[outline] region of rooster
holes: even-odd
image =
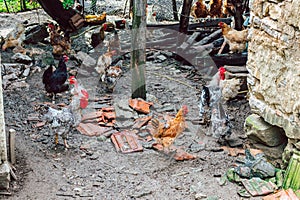
[[[222,17],[223,13],[222,15],[222,0],[211,0],[209,4],[210,6],[209,13],[210,17],[214,18],[218,18]]]
[[[167,148],[169,151],[169,148],[174,142],[177,137],[183,132],[186,127],[185,118],[188,112],[188,109],[186,105],[183,105],[176,115],[175,118],[167,120],[167,123],[163,123],[161,122],[157,119],[153,119],[151,120],[152,128],[152,134],[154,139],[159,143],[163,145],[164,149]]]
[[[191,14],[193,17],[197,19],[198,18],[206,18],[208,15],[208,11],[205,4],[204,5],[203,0],[199,0],[195,3],[196,4],[192,6],[191,10]]]
[[[22,45],[24,40],[25,40],[25,28],[23,24],[17,24],[13,30],[8,34],[4,40],[4,44],[2,45],[2,49],[4,52],[7,48],[20,46]]]
[[[241,31],[238,31],[230,27],[225,23],[223,22],[221,22],[218,24],[221,29],[222,29],[222,33],[225,41],[229,46],[230,51],[233,53],[238,52],[236,53],[240,53],[243,52],[246,48],[246,44],[248,40],[248,29],[245,29]]]
[[[100,81],[104,82],[105,81],[106,73],[107,68],[111,65],[112,61],[112,56],[117,52],[114,50],[112,51],[110,51],[100,56],[99,57],[97,61],[97,63],[95,69],[100,75]]]
[[[79,91],[80,88],[76,80],[73,76],[69,84],[74,85],[74,89],[72,93],[72,99],[69,106],[65,107],[61,109],[55,109],[47,105],[42,105],[36,108],[38,109],[42,115],[42,119],[46,120],[46,122],[49,128],[51,133],[54,133],[55,137],[55,145],[57,146],[59,138],[58,138],[60,134],[63,139],[64,145],[66,149],[70,147],[67,142],[67,138],[68,134],[71,130],[73,128],[77,127],[81,121],[82,113],[81,114],[82,109],[86,108],[88,104],[88,95],[87,91],[83,88]]]
[[[53,70],[53,66],[51,65],[44,71],[42,79],[45,89],[47,93],[51,93],[53,98],[53,102],[55,103],[56,94],[59,93],[66,91],[69,89],[69,85],[65,83],[68,77],[66,62],[68,61],[68,57],[65,55],[60,58],[57,69],[54,72]]]

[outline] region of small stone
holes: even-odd
[[[167,59],[164,55],[160,55],[156,57],[158,59],[163,62],[167,60]]]
[[[195,200],[199,200],[203,199],[207,197],[207,195],[200,193],[196,193],[195,196]]]
[[[10,58],[16,62],[25,64],[29,64],[33,61],[32,60],[29,56],[21,54],[22,53],[17,53]]]
[[[23,73],[24,78],[25,77],[29,77],[28,76],[30,72],[30,68],[29,67],[25,69]]]

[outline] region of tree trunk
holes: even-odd
[[[236,11],[234,16],[235,24],[235,29],[240,31],[241,30],[242,30],[244,20],[243,19],[243,15],[242,17],[243,11],[243,5],[241,0],[237,0],[235,4],[235,7]]]
[[[176,1],[177,0],[172,0],[173,12],[174,19],[175,21],[179,21],[177,8]]]
[[[132,91],[131,98],[141,98],[146,100],[146,92],[145,73],[146,55],[145,57],[146,47],[146,0],[133,0],[133,12],[132,33],[131,56],[131,62],[132,80],[131,91]]]
[[[187,33],[189,22],[189,17],[191,9],[192,1],[193,0],[184,0],[183,5],[182,14],[181,12],[180,21],[180,25],[179,32],[182,33]]]
[[[5,5],[8,13],[10,13],[6,0],[4,0]]]

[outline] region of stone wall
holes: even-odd
[[[250,105],[253,112],[261,116],[268,123],[282,128],[288,138],[288,144],[285,149],[284,159],[288,159],[291,149],[296,149],[300,150],[300,29],[300,0],[252,0],[250,4],[251,14],[251,20],[250,39],[248,50],[248,55],[247,68],[249,72],[248,85],[250,95],[249,100]]]

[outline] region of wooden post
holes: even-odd
[[[10,157],[10,161],[13,166],[16,162],[15,146],[15,142],[16,132],[14,129],[10,129],[9,132],[9,145]]]
[[[190,11],[191,11],[192,0],[184,0],[183,5],[182,14],[181,12],[180,21],[180,25],[179,32],[183,33],[187,33],[189,22]]]
[[[145,54],[146,50],[146,8],[147,0],[133,0],[133,20],[132,24],[131,59],[131,69],[132,73],[131,98],[141,98],[146,100],[146,93],[145,74],[145,70],[146,58]]]
[[[0,160],[0,165],[4,163],[3,162],[7,161],[7,147],[5,126],[4,113],[3,99],[2,82],[2,76],[0,76],[0,111]],[[0,64],[1,62],[1,54],[0,56]],[[1,66],[0,68],[0,75],[1,73]]]
[[[173,12],[174,19],[175,21],[179,21],[177,8],[176,1],[177,0],[172,0]]]

